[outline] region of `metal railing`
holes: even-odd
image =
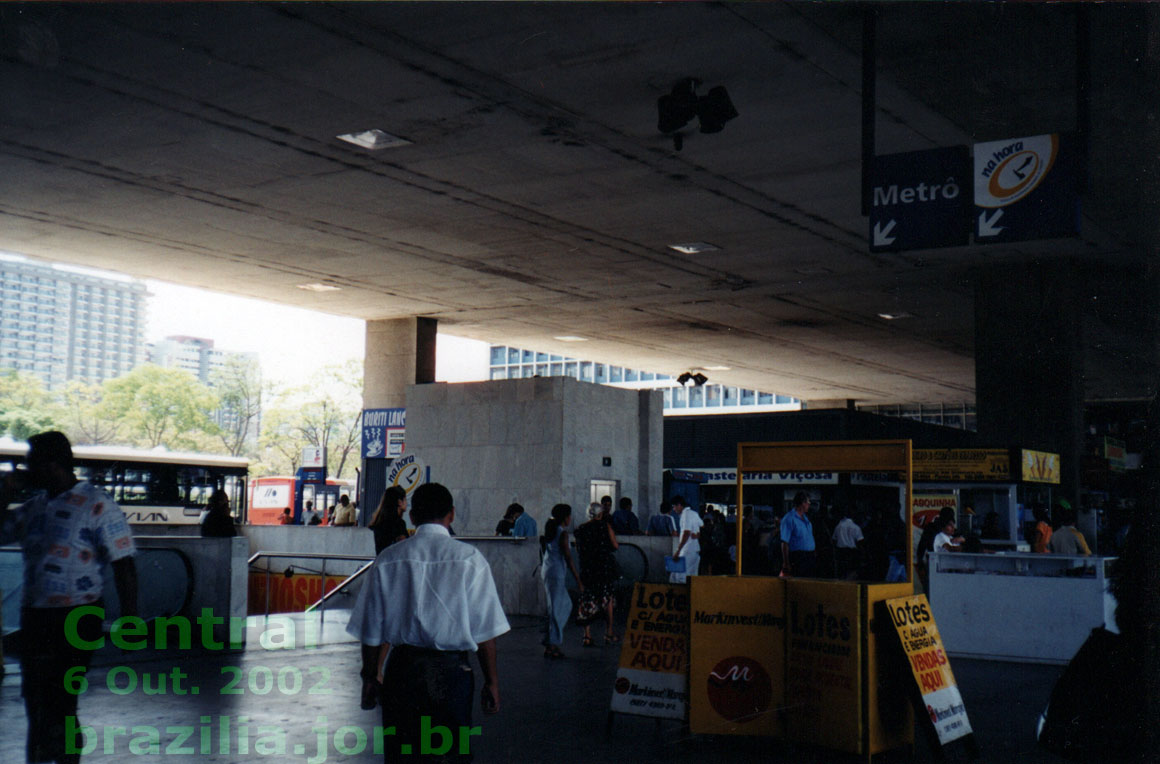
[[[325,615],[325,604],[329,597],[345,587],[361,575],[372,566],[375,558],[364,555],[351,555],[301,552],[276,552],[258,551],[248,558],[248,565],[253,566],[256,561],[263,558],[268,560],[276,558],[289,559],[314,559],[321,560],[322,564],[320,573],[324,597],[307,608],[304,612],[309,612],[321,605],[321,614]],[[330,560],[361,561],[365,563],[360,569],[345,579],[329,593],[325,593],[326,579],[326,563]],[[266,595],[265,616],[269,615],[271,589],[270,582],[271,570],[268,562],[265,568],[266,578]]]

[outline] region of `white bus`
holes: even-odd
[[[237,522],[245,522],[246,512],[248,460],[244,458],[168,451],[163,449],[145,450],[112,446],[73,446],[76,476],[102,488],[119,504],[131,524],[166,525],[197,525],[212,492],[217,489],[225,490],[230,499],[232,512]],[[0,437],[0,472],[8,472],[23,467],[28,444]]]

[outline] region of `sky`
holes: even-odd
[[[321,313],[284,305],[150,280],[146,284],[149,294],[146,340],[155,342],[173,334],[213,339],[216,348],[228,351],[258,352],[264,380],[286,385],[298,384],[319,367],[364,357],[364,324],[362,320]],[[436,380],[453,382],[481,380],[487,378],[488,344],[440,333],[437,340]]]

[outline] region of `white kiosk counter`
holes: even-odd
[[[930,599],[948,654],[957,657],[1067,664],[1094,628],[1102,626],[1116,632],[1114,613],[1116,602],[1108,590],[1107,568],[1115,558],[1013,553],[971,554],[945,552],[930,555]]]

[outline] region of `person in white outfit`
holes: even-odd
[[[686,583],[688,575],[697,575],[700,561],[700,554],[699,535],[703,522],[697,512],[687,506],[684,499],[678,496],[672,499],[672,512],[679,514],[677,543],[673,555],[674,560],[685,558],[685,573],[670,573],[670,583]]]

